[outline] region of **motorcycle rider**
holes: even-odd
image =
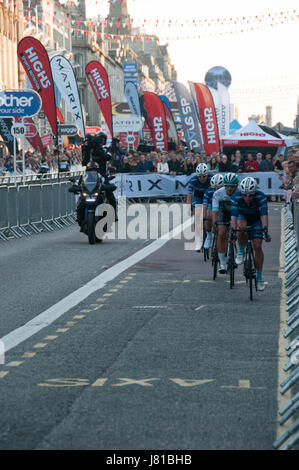
[[[109,180],[107,172],[107,162],[111,160],[112,156],[104,147],[107,141],[107,134],[101,132],[92,138],[89,134],[87,137],[87,139],[82,149],[83,158],[82,159],[82,165],[85,166],[90,162],[94,162],[98,164],[98,171],[104,179],[104,184],[109,185]],[[109,186],[106,189],[106,193],[109,204],[113,207],[115,214],[115,221],[118,221],[117,214],[117,203],[113,193],[113,189],[109,189]]]
[[[80,227],[80,232],[83,232],[83,225],[85,217],[85,208],[84,203],[81,196],[80,196],[77,203],[77,221]],[[92,171],[97,173],[98,175],[99,171],[99,167],[98,163],[94,162],[88,162],[86,166],[86,172],[88,172]],[[81,175],[78,182],[78,188],[82,187],[81,186],[82,181],[83,177]]]

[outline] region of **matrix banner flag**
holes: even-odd
[[[56,56],[52,58],[50,63],[53,76],[55,84],[62,96],[72,116],[77,127],[81,132],[84,140],[85,138],[85,130],[82,109],[77,83],[73,69],[71,64],[65,57],[61,56]]]
[[[219,134],[222,139],[225,136],[229,135],[230,127],[230,97],[228,88],[225,86],[220,82],[218,82],[218,93],[220,104],[220,110],[219,117],[217,116],[218,120]]]
[[[88,79],[90,85],[95,96],[98,104],[103,115],[109,130],[113,138],[113,126],[112,115],[111,96],[108,76],[106,71],[102,64],[97,61],[92,61],[87,64],[86,69],[86,75]]]
[[[162,101],[165,113],[167,123],[168,137],[172,141],[177,145],[178,145],[178,136],[173,116],[171,111],[170,104],[167,98],[163,96],[160,96],[161,101]]]
[[[184,85],[176,81],[172,81],[177,101],[183,129],[186,142],[189,149],[198,152],[203,150],[203,146],[200,127],[198,118],[196,113],[192,99],[188,90]]]
[[[42,44],[36,38],[29,36],[23,38],[18,45],[18,56],[31,82],[33,89],[37,91],[42,100],[42,106],[50,125],[54,135],[58,140],[57,125],[56,108],[54,87],[54,83],[51,69],[48,55],[46,50]]]
[[[11,118],[0,118],[0,135],[2,138],[9,151],[10,155],[14,155],[14,138],[12,134],[11,133],[11,129],[13,124]],[[17,142],[16,140],[16,144],[17,146]],[[18,153],[18,149],[17,147],[17,151]]]
[[[203,84],[191,82],[189,82],[191,92],[193,99],[197,106],[198,110],[199,118],[203,135],[204,145],[205,152],[210,156],[213,152],[220,153],[220,146],[218,128],[216,114],[212,95],[208,87]]]
[[[168,151],[167,125],[164,107],[162,102],[159,97],[159,96],[152,92],[144,92],[144,104],[146,109],[150,131],[155,148],[156,151],[160,152],[164,152]]]

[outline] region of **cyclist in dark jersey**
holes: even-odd
[[[206,190],[204,194],[203,205],[203,218],[205,222],[205,227],[207,232],[207,236],[204,245],[204,249],[209,249],[211,245],[212,241],[212,200],[214,192],[219,189],[223,186],[223,175],[219,173],[212,177],[210,182],[211,186]]]
[[[253,229],[252,235],[253,241],[253,246],[255,258],[255,264],[257,271],[257,289],[262,292],[265,288],[262,276],[262,272],[264,257],[262,246],[263,237],[266,242],[270,242],[271,238],[268,233],[268,214],[267,199],[265,195],[262,191],[257,190],[257,181],[251,177],[247,177],[241,181],[240,190],[235,193],[231,200],[231,227],[234,229],[238,228],[243,229],[249,226]],[[239,265],[243,263],[244,259],[244,251],[247,241],[247,236],[246,232],[238,232],[237,236],[239,248],[238,254],[235,261]]]
[[[196,174],[189,181],[187,192],[186,204],[191,205],[191,215],[195,214],[194,222],[195,226],[195,234],[199,233],[198,232],[198,224],[201,222],[197,219],[195,211],[196,207],[203,204],[204,195],[206,190],[210,187],[210,182],[212,175],[209,173],[207,164],[201,163],[196,167]],[[195,235],[195,240],[196,244],[195,249],[196,251],[200,251],[202,246],[202,240],[199,235]]]

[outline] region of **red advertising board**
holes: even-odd
[[[139,138],[140,136],[138,132],[131,133],[125,132],[120,132],[119,134],[119,138],[121,147],[134,146],[132,147],[137,148],[139,144]]]
[[[53,144],[53,140],[51,134],[49,134],[42,136],[41,139],[44,147],[46,147]]]

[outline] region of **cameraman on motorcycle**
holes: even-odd
[[[87,167],[88,163],[92,162],[97,164],[98,168],[97,170],[104,179],[105,186],[107,185],[106,189],[106,193],[109,204],[113,207],[115,214],[115,221],[118,221],[117,214],[117,203],[113,193],[113,189],[109,188],[109,179],[107,173],[107,162],[111,160],[112,155],[103,148],[106,144],[107,140],[107,135],[102,132],[92,138],[91,136],[87,136],[87,140],[82,148],[82,165]],[[78,222],[80,225],[79,218],[78,218]]]

